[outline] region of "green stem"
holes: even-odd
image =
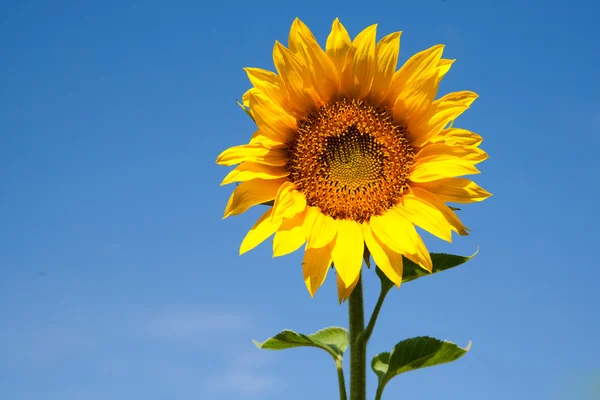
[[[345,381],[343,367],[341,359],[340,360],[336,360],[336,365],[338,376],[339,388],[340,396],[340,400],[347,400]]]
[[[381,400],[382,394],[383,394],[383,390],[384,386],[380,386],[382,385],[378,386],[375,398],[375,400]]]
[[[380,311],[383,304],[385,298],[387,294],[391,288],[391,286],[387,285],[382,281],[381,289],[379,297],[372,314],[366,329],[365,330],[362,335],[362,338],[366,344],[368,342],[373,331]]]
[[[362,337],[364,330],[364,311],[363,300],[362,277],[360,277],[356,286],[349,297],[349,328],[350,350],[350,400],[366,400],[366,342]]]

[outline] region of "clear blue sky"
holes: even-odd
[[[225,147],[246,142],[254,126],[234,102],[249,86],[243,66],[272,69],[271,51],[275,40],[286,41],[289,27],[296,15],[306,22],[323,44],[334,18],[339,17],[353,36],[371,23],[379,23],[379,35],[403,29],[401,59],[437,43],[447,43],[445,56],[457,59],[440,92],[469,89],[481,97],[456,124],[484,135],[483,147],[490,155],[476,181],[495,195],[485,202],[464,207],[460,214],[473,233],[450,246],[427,235],[425,239],[431,250],[470,254],[480,247],[480,254],[467,266],[405,285],[390,294],[369,348],[370,355],[390,349],[399,339],[426,334],[464,344],[473,340],[473,350],[459,362],[403,375],[388,385],[384,399],[591,399],[600,382],[598,228],[600,113],[599,6],[592,1],[497,1],[481,0],[244,2],[154,1],[52,2],[12,0],[0,4],[0,397],[7,400],[204,399],[335,399],[338,393],[334,365],[328,355],[313,349],[272,352],[256,350],[250,339],[264,339],[286,327],[309,333],[329,325],[346,325],[346,306],[337,305],[333,274],[312,300],[301,278],[301,253],[272,260],[268,244],[239,258],[238,244],[262,210],[221,221],[222,213],[232,187],[218,187],[228,169],[215,165],[215,158]],[[371,270],[366,277],[367,307],[372,308],[378,283]],[[374,375],[370,372],[369,391],[375,392]]]

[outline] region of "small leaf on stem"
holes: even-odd
[[[416,337],[399,342],[394,348],[391,353],[386,352],[376,355],[372,361],[372,368],[378,377],[379,383],[377,391],[380,397],[384,387],[394,376],[410,371],[431,366],[447,363],[458,359],[468,352],[470,348],[470,343],[464,349],[453,343],[428,337]]]
[[[298,347],[313,347],[320,348],[328,352],[336,359],[341,359],[348,346],[348,332],[343,327],[329,327],[309,335],[300,334],[290,330],[285,330],[261,343],[253,341],[257,347],[261,349],[280,350]]]

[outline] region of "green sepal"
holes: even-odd
[[[478,253],[478,249],[472,256],[464,256],[441,253],[430,253],[433,266],[431,274],[415,263],[404,257],[403,258],[403,273],[402,282],[407,282],[421,277],[426,276],[447,270],[465,263],[475,257]]]
[[[369,269],[371,267],[370,256],[370,252],[367,246],[365,245],[364,244],[363,259]]]
[[[347,330],[341,327],[329,327],[309,335],[300,334],[290,330],[284,330],[273,337],[268,339],[261,343],[253,340],[254,344],[260,349],[281,350],[298,347],[314,347],[322,349],[326,351],[333,356],[336,361],[342,359],[344,353],[348,346],[348,334]]]
[[[245,104],[240,103],[239,100],[236,100],[236,102],[248,116],[255,122],[255,120],[251,113],[249,108],[245,106],[243,105]]]
[[[385,274],[381,269],[377,267],[376,269],[376,273],[380,279],[381,283],[382,291],[388,292],[394,285],[394,284]],[[405,259],[403,259],[404,263]]]
[[[377,392],[382,393],[385,386],[392,378],[403,373],[418,369],[446,363],[457,360],[469,351],[471,344],[470,342],[464,349],[451,342],[443,341],[434,338],[423,336],[425,337],[416,337],[399,342],[394,348],[391,353],[387,352],[381,353],[373,357],[371,365],[373,370],[378,377],[378,387]]]

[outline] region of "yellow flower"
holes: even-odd
[[[240,254],[250,250],[274,234],[273,257],[286,255],[306,244],[302,266],[305,283],[311,295],[321,286],[332,263],[337,271],[338,295],[341,302],[347,299],[360,277],[365,245],[379,268],[399,287],[402,280],[402,255],[431,272],[431,259],[415,225],[450,243],[452,231],[466,236],[467,229],[445,202],[469,203],[486,199],[490,194],[473,182],[460,176],[479,173],[475,165],[488,157],[479,147],[481,136],[467,130],[451,127],[451,123],[471,105],[478,95],[470,91],[454,92],[435,100],[439,83],[455,60],[442,59],[443,45],[437,45],[414,55],[396,72],[401,32],[391,33],[376,43],[376,25],[368,26],[352,40],[343,26],[336,18],[323,51],[307,26],[297,19],[292,24],[287,48],[277,41],[274,46],[273,59],[277,73],[255,68],[245,68],[253,87],[244,94],[243,101],[258,127],[248,144],[229,148],[218,157],[217,163],[226,166],[240,164],[226,176],[222,184],[241,182],[230,196],[224,217],[241,214],[254,205],[274,201],[272,205],[253,226],[241,244]]]

